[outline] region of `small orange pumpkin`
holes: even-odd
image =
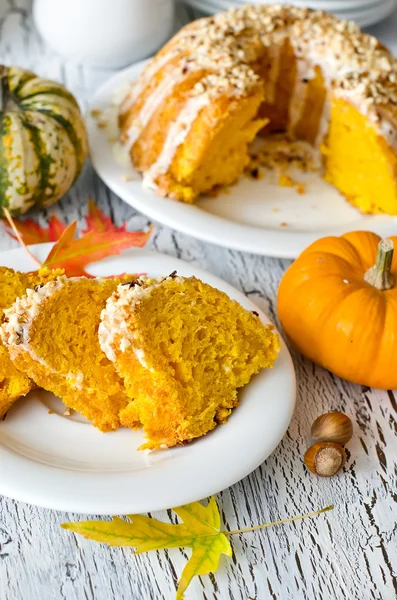
[[[355,383],[385,389],[397,388],[397,254],[393,257],[393,250],[397,242],[397,236],[383,241],[374,233],[359,231],[336,237],[326,237],[315,242],[304,251],[285,273],[280,285],[278,297],[278,314],[285,332],[297,349],[307,357],[339,376]]]

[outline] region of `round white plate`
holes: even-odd
[[[333,13],[341,19],[348,20],[355,20],[362,28],[380,22],[392,13],[396,5],[396,0],[316,0],[312,2],[305,0],[294,0],[292,4],[301,7],[309,6],[314,9],[323,10]],[[194,8],[207,14],[214,14],[232,7],[240,7],[244,5],[244,1],[236,0],[186,0],[188,4]],[[274,0],[262,1],[258,1],[253,4],[272,4]],[[291,4],[288,0],[283,4]]]
[[[278,4],[285,4],[289,5],[310,7],[317,10],[334,11],[342,12],[345,10],[354,9],[358,12],[364,7],[378,5],[388,1],[386,0],[313,0],[311,3],[310,0],[293,0],[293,2],[286,0]],[[195,0],[196,7],[204,9],[210,5],[215,9],[222,11],[232,7],[243,7],[246,3],[242,0]],[[257,0],[255,1],[251,1],[250,4],[257,5],[261,5],[274,4],[273,0]],[[185,0],[185,3],[191,4],[191,0]]]
[[[0,493],[22,501],[52,509],[95,514],[120,514],[145,512],[173,507],[194,501],[218,492],[240,480],[261,464],[280,442],[291,420],[295,401],[295,378],[293,364],[285,344],[273,369],[261,371],[242,391],[240,404],[227,423],[189,445],[147,454],[136,449],[144,442],[143,432],[124,429],[104,434],[95,429],[79,415],[63,416],[65,408],[58,398],[47,392],[33,391],[13,406],[0,426]],[[120,256],[91,265],[90,272],[96,276],[125,272],[144,272],[156,276],[168,274],[175,269],[183,276],[195,275],[225,292],[248,309],[258,311],[263,322],[268,323],[268,318],[240,292],[216,277],[175,258],[143,250],[131,250]],[[35,268],[23,249],[0,253],[0,264],[25,271]],[[50,243],[31,247],[38,258],[43,259],[49,251]]]
[[[99,128],[97,120],[91,116],[91,109],[107,110],[112,103],[115,94],[127,83],[135,80],[146,62],[141,62],[115,74],[97,90],[91,100],[86,120],[89,138],[91,160],[98,174],[111,190],[126,202],[150,218],[179,231],[205,241],[229,248],[259,254],[284,258],[296,258],[309,244],[326,235],[339,235],[354,230],[371,230],[383,237],[392,235],[397,229],[397,218],[384,215],[368,216],[363,215],[346,201],[337,190],[313,173],[305,174],[298,172],[296,178],[307,183],[306,193],[300,196],[294,188],[279,186],[269,175],[259,181],[243,176],[240,182],[215,198],[202,198],[194,206],[159,196],[153,191],[142,186],[140,176],[130,164],[121,165],[115,157],[114,146],[109,140],[114,139],[115,130],[110,124],[111,118],[109,113],[109,128]]]

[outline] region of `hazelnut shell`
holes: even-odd
[[[329,477],[335,475],[341,468],[344,464],[346,459],[344,448],[338,444],[331,442],[322,442],[314,444],[308,448],[305,454],[304,459],[305,464],[310,471],[315,474],[324,477]]]
[[[343,445],[347,443],[351,439],[353,431],[352,423],[349,417],[343,413],[337,412],[329,412],[317,418],[314,422],[311,429],[311,433],[313,441],[318,442],[324,442],[328,441]]]

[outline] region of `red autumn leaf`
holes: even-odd
[[[67,226],[54,215],[51,215],[50,219],[49,220],[49,241],[56,241],[60,238],[63,233],[67,228]]]
[[[124,250],[133,247],[143,247],[151,236],[152,226],[148,232],[132,232],[126,231],[126,223],[119,227],[114,226],[110,218],[105,216],[90,198],[89,203],[89,211],[86,218],[87,226],[82,237],[74,239],[77,223],[74,222],[68,226],[64,225],[56,216],[50,216],[48,229],[42,228],[34,221],[30,219],[23,221],[14,220],[5,208],[6,223],[10,230],[6,232],[20,242],[32,259],[40,265],[40,263],[27,246],[31,244],[58,240],[53,247],[43,265],[52,269],[63,268],[68,276],[84,276],[91,277],[84,269],[89,264],[120,253]]]
[[[43,266],[47,266],[52,269],[59,268],[63,268],[68,276],[89,276],[84,268],[89,264],[120,253],[124,250],[133,247],[143,247],[150,237],[151,231],[145,232],[111,231],[92,231],[77,239],[73,239],[76,227],[76,223],[72,223],[65,231],[58,242],[52,249]]]
[[[57,243],[52,248],[43,265],[52,268],[52,263],[55,263],[61,259],[67,247],[74,241],[74,237],[77,225],[77,222],[75,221],[68,226],[62,234]]]
[[[87,227],[82,230],[83,234],[91,233],[92,231],[99,232],[109,231],[114,232],[118,231],[125,232],[126,230],[126,223],[119,227],[116,227],[113,223],[110,217],[106,217],[103,213],[95,203],[92,198],[89,198],[88,207],[89,205],[88,215],[84,218],[86,219]]]
[[[55,215],[52,215],[49,220],[49,224],[48,228],[42,227],[32,219],[26,219],[22,221],[15,219],[13,221],[15,227],[19,233],[21,238],[26,245],[56,241],[57,241],[66,227]],[[15,233],[10,229],[6,229],[6,233],[11,237],[17,240]],[[8,226],[9,226],[6,220],[1,220]]]
[[[42,227],[32,219],[26,219],[22,221],[13,218],[14,226],[18,231],[22,240],[26,245],[49,242],[54,242],[58,240],[67,227],[63,222],[54,215],[49,218],[48,228]],[[118,228],[114,225],[110,217],[105,216],[95,203],[91,197],[89,200],[89,208],[87,216],[85,217],[87,226],[82,231],[83,234],[89,233],[93,231],[98,232],[110,231],[115,232],[119,231],[126,232],[126,222]],[[9,229],[5,230],[13,239],[17,239],[16,235]],[[5,225],[9,226],[6,220],[2,219]]]

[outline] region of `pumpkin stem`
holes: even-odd
[[[378,248],[378,252],[375,266],[371,267],[364,275],[364,280],[378,290],[382,291],[391,289],[395,284],[395,279],[391,271],[394,249],[394,244],[392,240],[388,239],[384,239],[380,241]]]

